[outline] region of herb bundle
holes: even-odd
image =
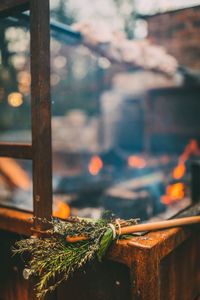
[[[75,218],[72,217],[64,221],[53,219],[51,221],[43,220],[40,221],[50,223],[51,228],[48,232],[50,237],[44,238],[39,238],[35,237],[19,241],[17,241],[13,250],[14,254],[30,253],[30,260],[25,271],[26,277],[33,275],[38,277],[38,282],[36,286],[37,295],[39,299],[43,299],[46,294],[54,290],[62,282],[72,276],[74,272],[95,259],[101,261],[110,245],[114,239],[118,238],[116,235],[116,230],[122,227],[136,224],[138,220],[132,219],[127,221],[121,220],[116,220],[111,217],[104,217],[98,220]]]

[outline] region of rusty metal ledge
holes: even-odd
[[[30,234],[31,236],[31,231],[30,229],[32,225],[32,223],[31,219],[33,216],[31,213],[23,212],[15,210],[15,209],[0,207],[0,229],[11,232],[29,236]]]
[[[119,243],[114,244],[108,256],[109,259],[126,264],[126,265],[130,266],[137,255],[138,251],[148,254],[148,253],[152,255],[154,252],[156,255],[158,260],[160,260],[167,255],[177,247],[188,238],[192,235],[192,230],[188,228],[171,228],[173,229],[168,229],[160,231],[149,233],[143,236],[134,237],[130,240],[125,240],[117,242]]]

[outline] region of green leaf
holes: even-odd
[[[100,242],[99,249],[97,252],[97,257],[100,263],[102,260],[102,259],[111,243],[112,243],[113,237],[113,232],[111,228],[108,228],[104,234]]]

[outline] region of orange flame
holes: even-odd
[[[103,167],[103,163],[100,157],[96,155],[92,157],[89,164],[88,169],[91,174],[95,176],[96,175],[98,174]]]
[[[146,162],[145,159],[139,156],[133,155],[132,155],[128,157],[128,163],[129,167],[134,168],[142,169],[143,168],[146,166]]]
[[[176,166],[172,172],[172,175],[174,179],[180,179],[185,175],[186,171],[185,162],[189,159],[190,155],[200,155],[200,149],[196,140],[191,140],[185,148],[184,152],[182,154],[179,159],[178,165]]]
[[[183,183],[176,183],[174,184],[168,185],[166,189],[166,193],[165,195],[161,197],[161,202],[167,205],[172,204],[170,203],[178,201],[184,198],[185,194],[185,187]]]
[[[172,174],[174,179],[178,179],[177,180],[182,178],[185,174],[186,170],[186,168],[184,164],[180,164],[176,167],[175,167]]]
[[[53,216],[56,217],[64,219],[68,218],[70,214],[70,208],[67,204],[62,201],[62,200],[57,199],[55,200],[54,201],[54,205]]]
[[[173,169],[172,173],[172,177],[177,180],[180,180],[185,175],[186,171],[186,162],[192,154],[193,155],[200,155],[200,149],[196,140],[191,140],[187,145],[184,150],[179,159],[177,166]],[[164,194],[161,198],[161,202],[167,205],[180,200],[185,196],[185,188],[184,184],[179,182],[180,183],[171,184],[167,186],[165,196]]]

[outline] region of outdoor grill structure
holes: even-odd
[[[181,87],[171,87],[155,89],[150,89],[147,93],[145,104],[145,138],[144,136],[145,151],[152,153],[165,152],[171,153],[180,152],[190,139],[192,138],[199,142],[200,140],[200,123],[199,116],[200,106],[199,97],[200,89],[198,85],[192,85],[188,86]]]
[[[159,300],[197,300],[200,296],[200,238],[198,229],[184,228],[175,228],[134,237],[130,240],[120,242],[113,246],[104,262],[94,268],[88,267],[85,273],[81,272],[65,283],[53,294],[47,297],[49,299],[62,300],[70,298],[76,300],[92,299],[101,300],[120,300],[124,299]],[[30,10],[31,60],[31,73],[32,83],[31,92],[32,124],[32,144],[20,144],[0,143],[0,156],[24,159],[31,159],[33,163],[33,214],[27,213],[13,209],[0,207],[0,234],[1,238],[0,257],[1,268],[0,273],[0,299],[7,300],[28,300],[35,299],[32,282],[22,279],[23,262],[17,258],[11,258],[10,248],[14,241],[21,236],[37,235],[42,236],[46,229],[36,220],[33,224],[29,217],[51,218],[52,212],[52,186],[51,113],[50,88],[50,51],[49,0],[1,0],[0,7],[0,17],[3,18],[28,9]],[[193,168],[193,179],[192,183],[194,204],[200,201],[199,181],[200,175],[200,169],[198,163]]]

